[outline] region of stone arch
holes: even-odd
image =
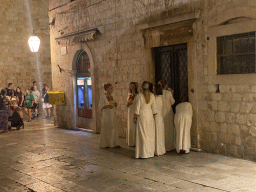
[[[85,51],[87,54],[89,58],[90,62],[90,66],[91,70],[94,69],[94,65],[92,52],[91,52],[89,48],[86,44],[82,44],[82,45],[78,47],[75,51],[73,58],[72,65],[72,70],[76,70],[76,65],[79,54],[83,51]]]
[[[76,102],[77,95],[76,90],[77,89],[76,84],[76,76],[77,72],[76,65],[80,54],[84,51],[86,52],[89,58],[90,64],[90,70],[92,82],[92,108],[93,110],[92,119],[87,119],[86,125],[82,127],[92,129],[95,134],[96,132],[96,109],[97,111],[95,100],[95,94],[96,86],[94,74],[94,62],[93,55],[90,49],[87,44],[83,43],[81,43],[73,46],[70,51],[72,66],[71,73],[73,84],[73,91],[74,105],[74,109],[75,127],[79,127],[77,126],[78,120],[78,116],[77,112],[78,110]]]
[[[238,17],[230,19],[229,20],[224,22],[219,25],[219,26],[224,25],[237,23],[244,22],[252,20],[252,18],[248,17]]]
[[[250,6],[246,6],[235,7],[227,10],[224,10],[215,17],[210,18],[208,23],[209,25],[209,27],[213,27],[222,25],[229,24],[237,23],[250,20],[256,19],[256,13],[255,15],[256,9],[256,8]]]

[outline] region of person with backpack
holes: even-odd
[[[7,92],[6,89],[2,89],[1,91],[0,100],[0,129],[3,130],[5,131],[3,132],[9,132],[8,127],[8,110],[9,102],[10,102],[8,98],[9,97],[6,97]]]

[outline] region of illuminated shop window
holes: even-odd
[[[255,73],[255,32],[249,32],[247,33],[235,34],[233,35],[217,37],[217,64],[218,68],[217,70],[217,74],[240,74]]]
[[[77,100],[78,112],[78,116],[83,117],[87,117],[91,118],[92,116],[92,88],[91,75],[89,71],[90,67],[90,63],[89,58],[86,52],[84,51],[82,51],[79,55],[77,61]]]

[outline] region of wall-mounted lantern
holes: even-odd
[[[36,36],[31,36],[28,41],[28,42],[31,52],[38,52],[40,44],[40,39]]]
[[[40,39],[36,36],[34,34],[35,31],[38,30],[39,30],[43,32],[48,35],[51,35],[43,30],[46,30],[44,29],[35,29],[37,30],[33,30],[33,32],[31,36],[28,41],[28,42],[31,52],[38,52],[40,45]]]

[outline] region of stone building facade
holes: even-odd
[[[0,25],[1,29],[0,36],[0,47],[1,51],[0,56],[0,88],[6,88],[8,83],[13,83],[15,88],[18,86],[23,89],[31,87],[33,81],[41,81],[42,83],[46,83],[51,86],[51,69],[50,46],[50,36],[37,29],[44,29],[45,33],[49,33],[49,20],[48,16],[49,4],[48,0],[41,0],[37,1],[27,0],[22,1],[18,0],[6,0],[1,2]],[[28,40],[31,35],[33,30],[35,30],[35,35],[39,37],[41,41],[41,45],[38,53],[31,53],[28,43]]]
[[[66,106],[55,106],[55,124],[61,127],[73,129],[80,127],[92,129],[96,133],[100,132],[101,113],[97,108],[99,98],[103,91],[103,84],[110,83],[114,84],[115,95],[118,101],[119,133],[121,137],[125,137],[126,133],[127,111],[126,104],[129,82],[133,81],[141,83],[145,80],[153,82],[157,80],[156,75],[157,65],[153,49],[159,47],[166,47],[176,45],[187,45],[187,69],[188,79],[187,92],[189,101],[193,106],[193,123],[191,133],[192,147],[206,151],[245,158],[256,159],[256,104],[256,73],[217,75],[217,44],[215,40],[219,37],[256,31],[256,4],[254,0],[165,0],[161,1],[143,0],[99,0],[91,1],[49,0],[49,17],[51,22],[55,18],[55,25],[51,28],[52,78],[54,90],[65,90]],[[86,118],[78,117],[77,96],[76,67],[78,54],[83,50],[87,53],[90,63],[90,71],[92,82],[92,118]],[[58,66],[63,69],[61,72]]]

